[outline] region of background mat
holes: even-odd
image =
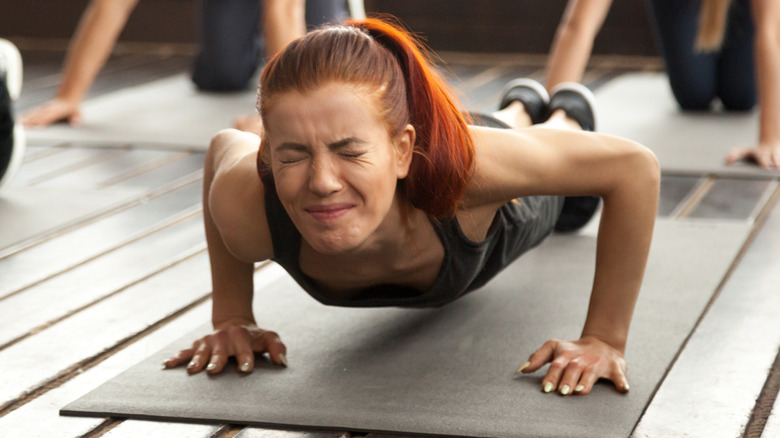
[[[671,92],[666,75],[661,73],[629,73],[610,81],[596,91],[598,106],[597,130],[634,140],[652,149],[656,154],[664,171],[683,174],[710,174],[752,177],[764,177],[779,176],[780,172],[763,170],[758,166],[746,163],[738,163],[728,166],[723,163],[727,154],[733,147],[752,146],[758,139],[758,110],[747,113],[705,112],[684,112],[680,110]]]
[[[222,422],[270,427],[372,431],[455,436],[628,437],[653,393],[746,238],[750,226],[745,223],[709,223],[660,221],[631,331],[627,353],[631,391],[627,396],[617,393],[610,384],[600,384],[586,397],[565,397],[540,392],[540,383],[546,369],[515,379],[512,372],[548,338],[578,338],[584,319],[592,276],[595,240],[591,235],[555,236],[508,268],[485,288],[439,310],[328,308],[313,301],[286,275],[257,291],[255,314],[262,327],[279,331],[288,348],[289,369],[282,369],[262,360],[252,375],[240,376],[233,365],[221,375],[208,377],[204,374],[188,376],[183,369],[160,371],[160,363],[210,329],[207,324],[61,410],[63,415],[108,416],[175,421]]]
[[[138,143],[148,142],[160,145],[181,146],[205,150],[212,136],[219,130],[232,127],[236,117],[255,114],[256,90],[233,93],[210,93],[197,91],[187,75],[181,74],[128,88],[85,101],[82,106],[84,123],[80,127],[73,128],[65,124],[59,124],[40,129],[28,128],[26,132],[30,140],[49,140],[88,143]]]

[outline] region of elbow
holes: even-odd
[[[640,189],[642,193],[653,197],[656,201],[659,195],[661,176],[661,170],[660,165],[656,156],[650,149],[637,144],[632,157],[631,174],[633,179],[640,185]]]
[[[761,51],[776,49],[780,46],[780,23],[778,23],[773,20],[763,19],[756,23],[755,40],[756,48]]]

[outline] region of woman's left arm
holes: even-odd
[[[780,3],[776,0],[752,0],[752,11],[755,28],[755,58],[758,87],[759,103],[761,111],[759,141],[757,145],[747,148],[734,148],[726,158],[728,164],[748,158],[755,160],[761,167],[769,169],[780,169],[780,79],[780,22]]]
[[[650,246],[657,208],[660,173],[656,158],[649,150],[631,141],[612,136],[576,131],[533,128],[520,131],[474,129],[477,159],[473,183],[467,193],[467,203],[496,202],[529,195],[598,195],[604,202],[597,242],[596,270],[586,322],[579,340],[571,342],[553,340],[548,342],[531,356],[523,371],[532,372],[551,361],[551,365],[543,382],[545,392],[556,390],[565,394],[573,393],[587,394],[599,378],[611,379],[620,391],[628,391],[623,358],[630,323],[643,276]]]

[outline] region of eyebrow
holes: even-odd
[[[344,147],[350,144],[354,143],[361,144],[365,144],[366,142],[356,137],[348,137],[329,144],[328,147],[331,150],[336,150]],[[275,148],[276,151],[288,150],[304,152],[308,150],[307,146],[303,144],[292,142],[284,142]]]

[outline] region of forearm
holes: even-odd
[[[560,24],[559,24],[548,61],[546,85],[549,91],[561,82],[581,82],[586,67],[591,54],[594,40],[609,10],[612,0],[570,0]]]
[[[254,264],[240,260],[231,253],[226,246],[211,214],[209,198],[215,171],[212,153],[207,155],[204,165],[203,211],[206,238],[208,249],[212,280],[212,323],[215,329],[226,323],[255,324],[252,308]]]
[[[263,19],[263,25],[266,51],[266,55],[270,57],[281,51],[289,43],[305,34],[305,0],[264,0]]]
[[[58,98],[74,102],[81,101],[93,82],[98,73],[105,63],[119,35],[138,0],[93,0],[85,12],[73,37],[65,62],[63,81],[57,93]]]
[[[644,273],[651,242],[658,200],[659,173],[656,160],[641,155],[635,159],[629,171],[633,176],[604,197],[604,203],[597,243],[596,268],[592,293],[586,322],[581,335],[598,337],[620,351],[624,351],[629,328]]]
[[[761,110],[760,121],[760,143],[780,143],[780,83],[778,79],[780,75],[780,16],[773,19],[764,18],[756,23],[756,37],[755,44],[759,102]],[[780,10],[780,6],[775,8]]]

